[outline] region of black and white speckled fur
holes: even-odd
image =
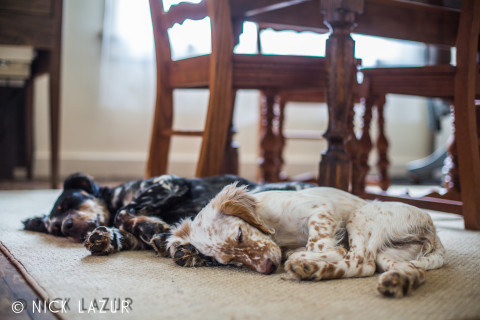
[[[224,186],[236,181],[241,185],[247,185],[252,192],[259,192],[267,190],[293,190],[307,188],[311,185],[296,183],[285,183],[258,185],[251,181],[231,175],[201,178],[182,178],[171,175],[164,175],[148,179],[132,181],[113,188],[99,186],[89,177],[80,172],[69,176],[64,183],[64,188],[48,216],[38,217],[24,221],[25,229],[67,237],[76,242],[83,242],[88,250],[95,255],[104,255],[123,250],[154,249],[161,255],[168,255],[165,246],[171,226],[187,218],[194,217]],[[193,255],[205,264],[210,264],[207,258],[189,251],[189,255]]]

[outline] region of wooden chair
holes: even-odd
[[[230,131],[236,89],[260,89],[272,98],[279,91],[286,88],[319,88],[324,86],[325,73],[324,58],[291,56],[245,55],[233,54],[233,48],[241,29],[241,23],[232,18],[229,1],[206,0],[199,4],[181,3],[170,8],[169,12],[164,12],[161,0],[150,0],[156,50],[157,74],[157,93],[149,156],[147,164],[146,176],[166,174],[171,135],[181,135],[198,136],[202,138],[201,148],[196,170],[196,176],[209,176],[221,173],[222,162],[228,149],[227,143]],[[171,60],[171,51],[167,31],[176,23],[182,23],[187,19],[201,19],[210,16],[211,25],[212,43],[212,54],[175,61]],[[185,89],[194,88],[208,88],[210,92],[206,122],[202,132],[172,129],[173,109],[173,90],[179,88]]]
[[[374,104],[381,110],[385,101],[385,95],[389,93],[443,98],[452,101],[453,105],[454,127],[455,142],[451,148],[451,155],[455,170],[451,171],[447,194],[441,195],[433,193],[420,199],[413,198],[407,195],[400,197],[392,197],[387,194],[363,194],[368,198],[378,198],[388,200],[399,200],[429,209],[458,213],[464,216],[466,229],[480,230],[480,165],[478,128],[480,124],[477,119],[475,108],[475,98],[480,96],[480,77],[477,58],[480,26],[480,2],[472,0],[463,0],[457,34],[456,49],[456,66],[446,65],[406,68],[379,68],[362,70],[368,87],[367,102],[367,107],[371,108]],[[383,189],[387,190],[389,183],[387,176],[388,158],[380,159],[380,165],[383,177]],[[383,139],[377,146],[386,157],[388,145],[382,127],[380,129]]]

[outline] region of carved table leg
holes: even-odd
[[[354,66],[354,42],[350,35],[356,21],[356,14],[361,13],[363,9],[364,1],[358,0],[354,1],[321,1],[321,9],[324,13],[326,23],[329,27],[331,32],[326,44],[326,54],[328,79],[327,90],[327,101],[329,116],[329,122],[327,130],[324,134],[329,146],[322,154],[318,181],[320,186],[330,186],[349,191],[351,178],[351,159],[345,147],[348,137],[348,121],[352,98],[353,78],[352,70]]]

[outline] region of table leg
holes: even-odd
[[[329,122],[327,130],[324,135],[328,143],[327,149],[323,152],[320,164],[319,185],[334,187],[348,191],[350,190],[352,160],[345,147],[349,133],[348,126],[354,124],[348,124],[349,113],[353,107],[352,100],[352,93],[354,77],[352,71],[354,67],[354,49],[355,45],[350,33],[355,24],[356,15],[363,11],[364,0],[348,1],[326,1],[321,1],[321,9],[324,13],[325,23],[330,28],[331,32],[326,44],[326,51],[328,82],[326,91],[329,116]]]

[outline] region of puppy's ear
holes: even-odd
[[[36,217],[27,219],[21,222],[24,224],[24,230],[35,231],[37,232],[48,233],[48,231],[45,224],[47,219],[47,215],[45,215],[41,217]]]
[[[273,229],[269,229],[257,215],[247,206],[243,203],[239,201],[230,200],[225,202],[221,206],[221,212],[227,215],[235,216],[243,220],[268,235],[273,235],[276,231]]]
[[[235,183],[224,188],[217,196],[213,203],[213,206],[217,206],[220,211],[224,214],[238,217],[268,235],[273,235],[276,231],[273,229],[269,229],[255,212],[256,208],[256,199],[246,191],[245,187],[237,187]]]
[[[83,190],[90,194],[95,195],[97,194],[99,190],[99,186],[94,182],[92,178],[82,173],[76,173],[67,177],[65,181],[64,182],[64,189],[78,189]]]

